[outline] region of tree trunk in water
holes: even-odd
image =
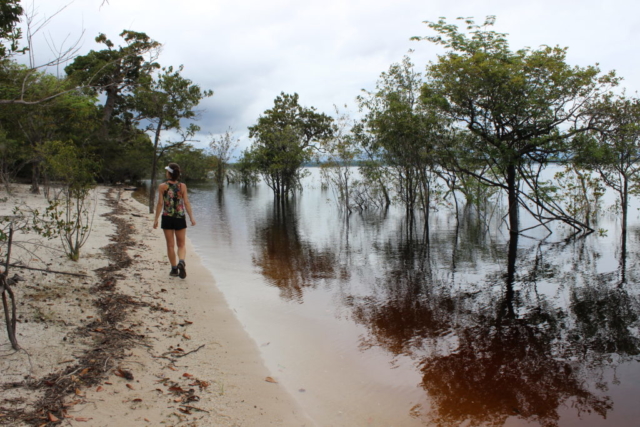
[[[517,234],[519,229],[518,212],[518,189],[516,177],[516,167],[513,165],[509,165],[507,169],[508,214],[509,218],[509,227],[511,235]]]
[[[500,317],[504,317],[506,319],[514,319],[515,317],[514,301],[515,295],[514,287],[516,274],[516,266],[518,243],[518,234],[512,232],[510,236],[508,251],[507,273],[505,277],[505,283],[506,287],[505,292],[505,298],[501,308],[502,308]]]
[[[620,279],[619,288],[626,284],[626,268],[627,246],[627,238],[626,233],[622,233],[622,238],[620,258],[619,267],[620,265]]]
[[[621,202],[622,206],[622,235],[625,236],[627,232],[628,205],[628,180],[625,175],[623,178],[623,187],[621,196],[622,198]]]

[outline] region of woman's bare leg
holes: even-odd
[[[172,267],[176,266],[179,260],[176,258],[175,247],[176,236],[177,232],[174,230],[167,229],[163,229],[165,237],[167,249],[167,254]]]
[[[186,254],[186,234],[187,228],[180,230],[175,230],[175,237],[178,249],[178,260],[185,260]]]

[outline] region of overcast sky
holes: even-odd
[[[412,58],[422,71],[425,64],[436,59],[438,48],[425,41],[409,41],[410,37],[432,34],[423,22],[445,17],[452,22],[459,16],[473,17],[481,23],[487,15],[497,15],[496,31],[508,33],[511,49],[547,45],[569,47],[568,62],[573,65],[592,65],[598,62],[603,71],[615,70],[624,78],[623,85],[632,94],[640,89],[639,65],[640,7],[637,0],[485,0],[114,0],[102,5],[102,0],[34,0],[39,19],[47,17],[68,3],[68,7],[52,20],[42,34],[59,45],[79,37],[84,29],[81,53],[104,48],[93,40],[100,33],[105,33],[116,45],[123,44],[118,35],[123,29],[144,32],[164,45],[159,61],[163,66],[184,64],[184,76],[206,89],[213,89],[214,96],[202,102],[200,146],[206,145],[210,133],[219,134],[231,126],[242,141],[241,149],[249,145],[247,127],[255,123],[260,114],[273,105],[274,98],[282,92],[299,94],[301,105],[316,107],[320,112],[332,113],[334,104],[357,110],[355,99],[362,89],[373,89],[379,75],[413,49]],[[42,63],[52,54],[41,36],[36,46],[35,56]],[[23,6],[30,8],[31,0],[23,0]]]

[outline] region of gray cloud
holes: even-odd
[[[85,28],[83,52],[96,48],[93,38],[101,31],[115,41],[119,32],[125,28],[144,32],[165,45],[159,61],[164,65],[185,65],[184,74],[203,88],[215,90],[215,95],[201,104],[203,111],[199,124],[203,130],[203,141],[208,140],[208,133],[220,134],[232,125],[242,139],[243,147],[248,145],[246,127],[255,123],[261,113],[272,106],[273,100],[280,92],[299,93],[302,104],[331,114],[333,105],[347,104],[355,110],[355,98],[362,88],[372,89],[380,73],[413,49],[412,60],[421,67],[435,58],[440,49],[425,42],[410,42],[410,36],[430,34],[423,21],[445,16],[451,21],[460,16],[474,16],[479,23],[488,15],[498,15],[496,31],[508,33],[511,46],[515,49],[526,46],[557,45],[569,47],[568,59],[570,63],[585,66],[599,62],[602,70],[616,69],[625,78],[624,85],[631,93],[640,88],[640,81],[635,72],[639,63],[634,44],[640,31],[639,6],[633,0],[612,0],[605,3],[598,0],[539,0],[531,2],[515,2],[511,0],[463,1],[437,0],[400,0],[393,2],[377,0],[312,0],[305,2],[289,0],[260,1],[256,0],[155,0],[112,0],[100,9],[101,0],[76,0],[47,27],[46,36],[53,40],[63,40],[68,34],[75,35]],[[40,0],[36,3],[43,17],[63,5],[64,1]],[[43,57],[47,55],[47,46],[40,41],[36,54]]]

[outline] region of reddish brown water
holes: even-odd
[[[563,241],[566,231],[560,228],[544,241],[542,235],[510,241],[498,222],[486,224],[469,214],[458,228],[450,211],[442,210],[431,216],[427,234],[421,221],[410,225],[399,212],[355,214],[348,218],[338,212],[330,191],[321,190],[318,178],[311,177],[295,202],[283,207],[275,205],[266,185],[248,192],[232,186],[220,194],[211,186],[192,186],[191,198],[199,223],[188,235],[234,311],[256,342],[272,375],[297,398],[318,426],[617,426],[637,426],[640,422],[640,330],[640,287],[638,263],[640,248],[640,221],[634,216],[624,249],[615,215],[604,215],[597,227],[609,230],[604,237],[595,233],[582,239]]]

